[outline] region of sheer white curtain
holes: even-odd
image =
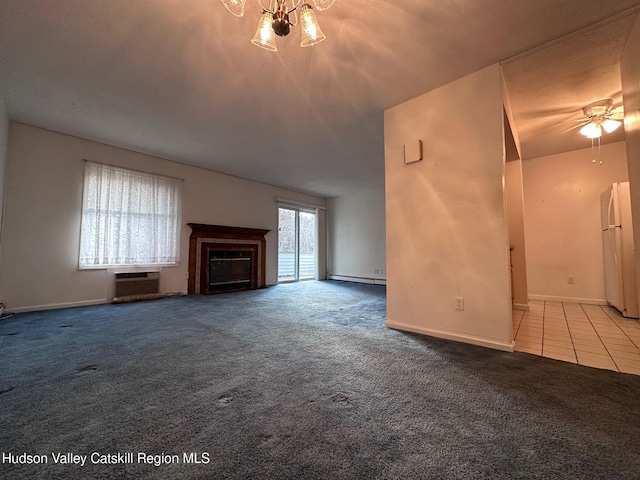
[[[93,162],[86,162],[82,214],[81,242],[79,264],[80,268],[91,268],[128,265],[176,265],[179,260],[179,244],[181,205],[181,180],[131,170]]]

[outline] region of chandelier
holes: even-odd
[[[282,36],[288,35],[292,26],[301,25],[301,46],[305,47],[317,44],[326,38],[318,23],[312,6],[308,3],[300,5],[303,0],[269,0],[269,9],[263,5],[262,0],[258,0],[258,4],[262,8],[262,12],[255,35],[251,41],[253,44],[270,51],[277,51],[275,35]],[[240,17],[244,15],[244,8],[246,0],[221,0],[224,6],[234,15]],[[318,11],[326,10],[332,6],[335,0],[311,0]]]

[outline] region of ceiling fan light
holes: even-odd
[[[617,129],[618,128],[619,128],[622,123],[621,121],[611,119],[607,119],[602,123],[602,127],[607,133],[611,133]]]
[[[322,11],[329,9],[335,2],[335,0],[314,0],[314,3],[317,9],[317,10]]]
[[[309,4],[305,4],[301,7],[300,22],[302,26],[302,35],[301,46],[305,47],[314,45],[324,40],[326,37],[320,28],[312,8]]]
[[[234,15],[240,17],[244,15],[244,8],[246,0],[221,0],[223,4],[227,9],[230,12]]]
[[[592,139],[601,137],[602,133],[602,129],[598,123],[590,122],[580,129],[580,133],[586,137]]]
[[[272,15],[265,11],[261,16],[259,22],[256,32],[251,42],[255,45],[270,51],[277,51],[277,48],[275,40],[275,33],[272,27],[273,17]]]

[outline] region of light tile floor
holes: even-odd
[[[529,301],[529,311],[512,310],[515,350],[587,366],[640,375],[640,320],[624,318],[614,307],[585,304],[545,301]]]

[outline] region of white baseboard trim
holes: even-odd
[[[92,300],[76,302],[70,302],[54,304],[40,305],[23,307],[13,308],[6,308],[7,312],[17,313],[26,312],[47,310],[67,308],[75,307],[96,305],[103,304],[111,303],[111,300],[102,299],[97,300]]]
[[[565,297],[542,295],[537,295],[529,294],[528,296],[528,300],[550,301],[560,302],[581,303],[585,304],[602,305],[609,305],[606,299],[579,298],[577,297]]]
[[[386,285],[386,278],[372,278],[362,277],[342,275],[338,275],[328,274],[326,279],[332,280],[347,281],[351,282],[373,284],[382,285]]]
[[[530,309],[528,304],[524,304],[514,303],[512,304],[512,308],[513,310],[528,311]]]
[[[461,342],[508,352],[513,352],[515,343],[516,342],[504,343],[473,337],[419,327],[404,324],[387,320],[384,325],[388,328],[398,330],[421,334],[439,338]]]

